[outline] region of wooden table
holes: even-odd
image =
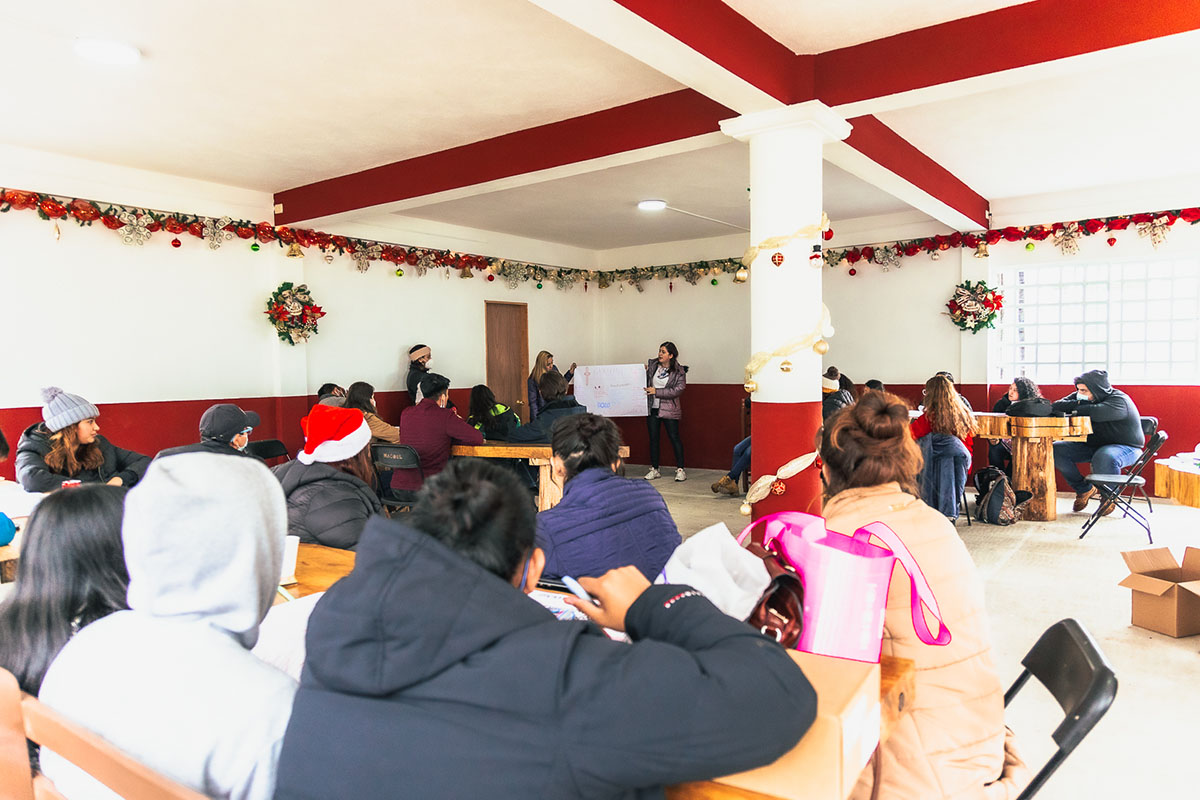
[[[355,563],[356,554],[352,551],[334,548],[308,543],[299,543],[295,573],[298,582],[284,586],[294,598],[325,591],[338,580],[351,572]]]
[[[0,548],[0,583],[8,583],[15,580],[19,559],[22,534],[27,518],[20,517],[12,519],[17,527],[17,532],[11,543]]]
[[[1048,521],[1056,520],[1056,484],[1053,445],[1054,441],[1083,441],[1092,431],[1091,418],[1086,416],[1068,417],[1011,417],[1004,414],[979,412],[974,414],[980,436],[993,439],[1012,439],[1013,489],[1028,491],[1034,495],[1025,508],[1024,519]]]
[[[531,465],[539,468],[539,484],[537,506],[539,511],[551,508],[561,500],[564,488],[556,482],[552,473],[550,458],[552,454],[551,446],[547,444],[522,444],[490,441],[480,445],[456,445],[451,448],[451,455],[464,457],[524,459]],[[624,459],[631,453],[627,445],[619,448],[619,456]]]
[[[1181,504],[1200,508],[1200,467],[1165,459],[1154,461],[1154,494],[1160,497],[1169,497]]]
[[[912,660],[883,656],[880,661],[880,682],[881,716],[880,743],[885,742],[912,701],[915,682],[915,664]],[[667,800],[778,800],[774,796],[724,784],[715,780],[690,782],[666,788]],[[804,776],[797,776],[797,781],[803,781]],[[828,800],[843,800],[843,798],[831,798]]]

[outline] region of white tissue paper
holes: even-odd
[[[688,584],[698,590],[723,612],[738,619],[745,620],[754,608],[771,580],[761,559],[741,547],[724,523],[717,523],[698,532],[683,542],[670,557],[656,583]]]

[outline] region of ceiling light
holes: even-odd
[[[138,63],[142,55],[139,49],[127,43],[110,40],[85,38],[75,38],[73,45],[74,52],[80,57],[91,62],[109,65],[132,65]]]
[[[648,199],[640,201],[637,205],[638,209],[644,211],[660,211],[666,209],[667,205],[666,201],[658,199]]]

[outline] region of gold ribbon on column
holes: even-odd
[[[829,221],[827,216],[823,211],[820,224],[806,226],[797,230],[790,234],[783,236],[770,237],[747,249],[742,258],[742,263],[747,267],[751,267],[754,261],[763,250],[776,250],[784,247],[797,239],[805,239],[819,237],[823,231],[829,228]]]

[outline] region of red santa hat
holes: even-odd
[[[350,458],[358,454],[371,441],[371,432],[361,410],[317,405],[300,421],[306,438],[304,447],[297,456],[300,463],[309,464],[316,462],[332,463]]]

